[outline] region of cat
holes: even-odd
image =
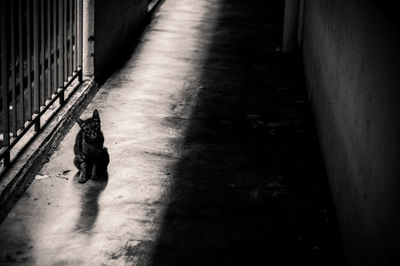
[[[80,130],[77,135],[74,147],[74,152],[75,156],[74,160],[74,164],[79,171],[78,183],[85,183],[89,178],[95,179],[107,178],[107,168],[110,160],[107,148],[103,146],[104,142],[104,136],[101,130],[101,126],[99,113],[97,109],[95,109],[91,118],[84,120],[77,117],[76,121],[80,127]]]

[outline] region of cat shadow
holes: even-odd
[[[73,184],[75,188],[79,192],[80,209],[80,213],[73,231],[90,234],[93,228],[98,216],[99,212],[99,197],[106,187],[108,183],[108,175],[102,179],[96,180],[89,179],[86,183],[82,184],[78,182],[79,176],[79,170],[73,178]]]

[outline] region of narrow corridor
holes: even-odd
[[[109,178],[105,181],[90,181],[82,185],[77,182],[77,171],[73,165],[73,146],[78,129],[76,124],[59,146],[16,206],[0,226],[0,265],[282,265],[342,265],[343,259],[333,212],[311,118],[308,109],[301,66],[297,59],[284,57],[280,52],[284,1],[208,0],[166,0],[147,27],[132,55],[123,66],[107,80],[81,118],[89,117],[95,108],[99,110],[106,145],[110,154]]]

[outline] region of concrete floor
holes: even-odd
[[[95,108],[99,109],[105,140],[111,158],[108,181],[90,181],[84,184],[77,183],[77,171],[73,165],[73,145],[78,128],[76,124],[56,150],[35,180],[0,227],[0,265],[295,265],[341,265],[343,259],[333,212],[325,181],[325,177],[306,100],[302,70],[296,59],[283,57],[277,50],[281,42],[283,1],[166,0],[144,33],[139,44],[125,65],[108,79],[81,118],[89,116]]]

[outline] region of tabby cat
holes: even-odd
[[[74,148],[74,152],[75,156],[74,160],[74,164],[80,172],[78,183],[85,183],[90,178],[94,179],[107,178],[107,167],[109,163],[109,155],[106,147],[103,146],[104,142],[104,137],[101,130],[99,114],[97,108],[93,113],[92,117],[85,120],[78,118],[75,119],[81,128],[76,137]]]

